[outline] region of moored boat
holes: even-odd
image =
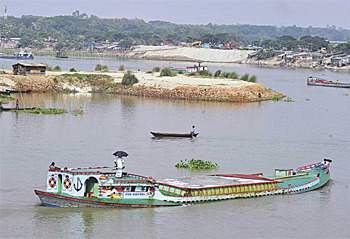
[[[195,137],[200,133],[190,133],[192,132],[187,133],[183,133],[167,132],[155,132],[151,131],[150,133],[155,137],[179,137],[190,138]]]
[[[10,59],[25,60],[34,60],[34,55],[30,52],[25,51],[27,50],[22,51],[22,49],[20,52],[13,54],[15,55],[10,55],[0,54],[0,58],[6,59]]]
[[[265,176],[261,173],[253,174],[219,174],[189,178],[156,180],[152,178],[125,172],[118,176],[114,167],[56,168],[49,170],[47,174],[46,191],[35,190],[43,205],[47,206],[68,207],[149,207],[172,206],[229,199],[256,197],[272,195],[301,193],[320,188],[329,181],[331,160],[326,158],[324,161],[300,167],[295,170],[291,169],[275,169],[274,175],[270,176]]]
[[[334,82],[334,81],[322,79],[320,78],[310,76],[310,77],[307,78],[307,85],[320,86],[333,87],[346,88],[350,88],[350,83],[342,83],[338,81],[338,80]]]

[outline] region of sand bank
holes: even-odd
[[[0,75],[0,85],[3,90],[30,90],[38,92],[56,91],[59,92],[67,91],[72,92],[101,92],[130,95],[172,99],[200,100],[207,101],[242,102],[249,102],[269,100],[284,95],[272,90],[261,84],[229,79],[217,78],[206,78],[185,76],[180,74],[174,77],[160,77],[158,73],[147,73],[138,71],[133,73],[140,82],[131,86],[126,86],[119,84],[122,80],[123,76],[125,72],[109,72],[105,73],[89,72],[79,72],[79,74],[91,74],[102,75],[100,78],[92,79],[69,78],[62,76],[63,72],[48,72],[48,76],[21,76],[9,74],[4,75]],[[107,74],[109,77],[102,76]]]
[[[125,57],[133,58],[153,60],[167,60],[190,61],[195,61],[214,62],[231,63],[235,63],[245,61],[248,55],[252,51],[246,50],[240,50],[236,49],[230,50],[209,49],[190,47],[159,46],[158,46],[138,46],[129,53]]]

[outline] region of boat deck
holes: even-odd
[[[271,182],[271,180],[263,178],[254,177],[250,178],[233,177],[217,176],[199,176],[197,177],[185,177],[178,179],[166,179],[157,181],[158,183],[162,183],[174,186],[186,188],[194,188],[211,187],[215,187],[231,185],[253,184],[256,183],[266,183]]]

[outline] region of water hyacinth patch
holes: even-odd
[[[189,160],[185,159],[184,161],[182,160],[178,163],[175,166],[175,167],[180,168],[186,168],[192,170],[196,170],[211,169],[215,169],[219,167],[219,165],[210,161],[200,160],[202,159],[195,159],[193,158]]]
[[[34,109],[22,110],[11,110],[10,112],[22,113],[26,113],[43,114],[60,114],[67,113],[67,110],[62,109],[48,108],[32,108]]]

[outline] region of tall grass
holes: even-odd
[[[133,72],[130,71],[126,71],[128,72],[124,74],[121,84],[124,85],[132,85],[139,82],[139,81],[135,75],[131,73]]]

